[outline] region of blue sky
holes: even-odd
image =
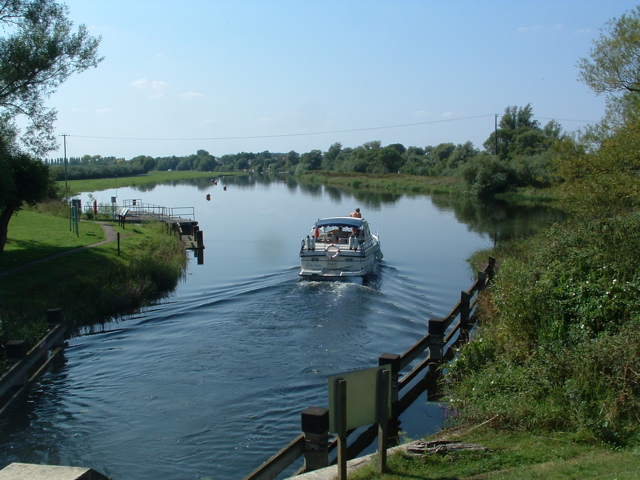
[[[74,24],[84,23],[93,35],[102,37],[100,52],[106,58],[98,67],[69,78],[47,102],[58,110],[57,133],[67,135],[67,156],[97,155],[118,157],[188,155],[201,148],[216,156],[239,152],[327,150],[335,141],[352,148],[372,140],[421,147],[447,142],[460,143],[470,141],[480,148],[494,128],[494,115],[503,113],[506,107],[530,105],[542,125],[555,118],[569,132],[602,118],[605,98],[598,97],[578,80],[577,60],[586,57],[607,21],[633,9],[637,3],[625,0],[369,0],[281,1],[209,0],[66,0]],[[61,136],[60,149],[49,156],[63,156]]]

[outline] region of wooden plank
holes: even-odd
[[[244,480],[272,480],[275,478],[304,454],[305,439],[303,433],[294,439],[294,440],[247,476]]]

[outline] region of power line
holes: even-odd
[[[493,116],[494,114],[483,115],[431,121],[372,127],[338,130],[300,133],[278,134],[265,135],[245,136],[211,137],[179,138],[153,138],[131,137],[109,137],[95,136],[69,135],[78,138],[96,139],[119,140],[166,141],[192,141],[215,140],[261,139],[262,138],[274,138],[304,136],[320,135],[342,133],[388,129],[408,127],[451,122],[475,119]]]
[[[320,131],[316,132],[296,133],[243,136],[209,137],[173,138],[131,137],[118,137],[75,135],[64,135],[70,137],[91,139],[114,140],[151,141],[186,141],[239,140],[254,139],[275,138],[296,137],[320,135],[346,133],[379,130],[410,127],[462,121],[482,118],[503,116],[501,114],[485,114],[481,115],[438,120],[382,126],[349,129]],[[541,120],[552,120],[568,122],[589,123],[596,123],[588,120],[568,119],[558,119],[533,116]]]

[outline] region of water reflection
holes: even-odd
[[[567,215],[562,211],[544,206],[527,206],[513,205],[503,201],[481,201],[474,198],[440,195],[430,195],[433,205],[442,212],[451,212],[459,222],[466,224],[471,232],[487,235],[497,243],[530,236],[546,226],[566,220]],[[211,178],[201,178],[180,180],[162,183],[163,185],[182,186],[194,186],[199,190],[206,190],[217,187],[212,184],[212,178],[218,182],[218,187],[227,185],[242,189],[253,189],[257,185],[284,184],[289,192],[293,194],[298,191],[315,198],[321,198],[326,194],[334,203],[341,203],[344,197],[353,197],[358,204],[370,210],[379,210],[382,205],[394,205],[404,197],[416,195],[399,194],[381,191],[361,190],[353,191],[344,187],[324,186],[320,184],[300,182],[291,175],[268,174],[264,175],[220,176],[213,172]],[[141,192],[152,192],[158,184],[132,186]]]
[[[472,252],[490,247],[496,230],[501,236],[529,231],[548,220],[545,209],[523,209],[452,198],[368,192],[297,183],[292,177],[211,177],[148,187],[144,190],[120,187],[120,197],[170,207],[193,206],[206,241],[206,264],[195,267],[193,260],[173,295],[135,316],[70,341],[66,365],[49,373],[15,416],[0,423],[0,466],[15,461],[38,463],[58,462],[92,467],[114,478],[189,480],[197,478],[240,479],[289,442],[300,430],[300,413],[305,407],[327,405],[327,376],[375,365],[383,352],[403,353],[428,331],[428,318],[445,316],[460,299],[460,291],[471,286],[473,275],[466,260]],[[367,284],[298,281],[300,241],[318,216],[347,214],[359,205],[372,227],[380,230],[385,257]],[[402,427],[408,438],[419,438],[437,430],[442,425],[441,409],[427,404],[426,396],[402,416]],[[99,202],[108,202],[113,192],[93,192]]]
[[[431,197],[434,206],[442,211],[452,211],[457,220],[467,225],[470,231],[489,235],[497,243],[530,236],[542,229],[554,223],[563,222],[567,217],[566,213],[543,206],[519,206],[496,200],[489,202],[483,202],[476,199],[435,195]]]

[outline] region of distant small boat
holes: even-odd
[[[384,257],[381,251],[379,236],[371,233],[368,222],[363,218],[343,217],[330,217],[318,220],[312,227],[310,234],[303,238],[299,255],[301,259],[301,269],[298,276],[313,279],[342,279],[352,277],[364,277],[372,272],[377,262]]]

